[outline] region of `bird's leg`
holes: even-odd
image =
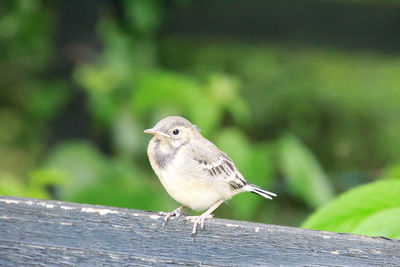
[[[179,207],[178,208],[171,212],[159,212],[160,215],[164,216],[164,217],[163,221],[164,219],[163,226],[165,225],[165,224],[171,216],[176,216],[178,219],[183,213],[184,206],[183,205]]]
[[[216,209],[225,201],[222,200],[220,200],[213,205],[205,212],[199,216],[187,216],[186,219],[187,220],[193,221],[194,225],[193,226],[192,234],[196,234],[197,226],[199,223],[201,226],[201,228],[204,228],[204,223],[205,219],[209,219],[214,217],[213,216],[211,213]]]

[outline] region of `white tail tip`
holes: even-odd
[[[276,194],[268,191],[261,188],[257,186],[252,184],[247,184],[249,185],[246,185],[248,191],[259,195],[265,198],[273,200],[272,199],[272,197],[276,197],[278,195]]]

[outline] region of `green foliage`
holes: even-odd
[[[125,12],[128,22],[127,24],[132,28],[130,29],[134,31],[138,34],[146,36],[150,36],[155,33],[160,24],[161,13],[160,12],[160,7],[157,1],[153,0],[148,1],[125,1],[126,12]]]
[[[244,102],[238,97],[238,82],[226,75],[215,75],[210,78],[207,83],[201,83],[193,77],[180,74],[164,71],[150,74],[143,77],[140,81],[133,99],[132,105],[134,113],[141,117],[153,112],[160,117],[165,114],[180,114],[185,115],[200,125],[204,133],[208,133],[212,130],[215,130],[221,123],[224,112],[230,113],[236,121],[244,123],[249,117],[248,109]]]
[[[48,186],[62,186],[65,177],[61,173],[56,170],[44,170],[38,169],[33,172],[30,176],[28,184],[8,174],[4,173],[0,173],[0,195],[7,195],[33,198],[46,199],[50,198],[48,190]]]
[[[11,184],[17,185],[11,187],[27,192],[32,188],[26,188],[31,178],[30,173],[39,165],[41,154],[45,149],[48,134],[49,122],[57,115],[68,100],[70,92],[64,81],[53,78],[49,79],[44,77],[43,72],[49,68],[52,54],[52,31],[53,19],[48,9],[44,8],[44,4],[40,1],[1,1],[0,6],[0,128],[0,169],[6,177],[13,177]],[[44,196],[43,192],[39,195]]]
[[[51,41],[48,35],[50,30],[49,23],[51,19],[48,12],[43,9],[43,5],[38,1],[28,1],[18,0],[16,1],[3,1],[0,5],[0,13],[2,18],[0,21],[0,47],[1,51],[8,51],[5,53],[0,53],[0,58],[2,61],[1,67],[7,67],[7,72],[3,69],[0,73],[0,80],[7,79],[11,80],[17,77],[25,77],[35,71],[45,68],[51,51]]]
[[[305,200],[310,207],[317,208],[329,202],[334,196],[334,191],[331,183],[317,160],[308,148],[301,143],[298,139],[290,135],[288,135],[280,140],[280,168],[283,173],[285,179],[289,190],[293,195]]]
[[[382,178],[389,179],[400,179],[400,164],[399,164],[386,168],[381,176]]]
[[[245,83],[245,90],[241,91],[242,98],[247,102],[252,116],[252,127],[259,130],[252,133],[259,138],[269,138],[282,135],[288,131],[299,137],[318,155],[318,159],[332,172],[353,169],[378,169],[390,162],[397,162],[400,156],[400,117],[395,114],[400,114],[400,58],[395,55],[389,56],[377,53],[339,51],[331,49],[306,47],[276,46],[268,44],[257,45],[235,42],[193,40],[186,38],[169,38],[163,45],[164,62],[168,67],[185,72],[190,70],[201,77],[211,72],[223,72],[234,73],[236,78]],[[179,59],[174,57],[179,53]]]
[[[400,181],[396,180],[384,180],[375,182],[357,187],[341,195],[332,202],[318,210],[305,221],[302,226],[310,229],[332,231],[358,234],[376,236],[383,236],[400,239],[400,227],[399,223],[400,219]]]
[[[63,186],[57,188],[57,194],[59,198],[77,202],[99,204],[124,207],[132,207],[144,209],[152,209],[155,207],[164,207],[165,200],[162,195],[158,194],[153,180],[148,179],[146,174],[132,164],[127,162],[110,159],[105,156],[94,147],[86,142],[77,141],[62,144],[55,148],[48,158],[44,165],[44,170],[56,172],[64,178]],[[41,178],[47,173],[37,174]]]
[[[102,35],[106,36],[106,49],[97,64],[82,66],[76,70],[75,75],[76,80],[88,92],[91,103],[90,107],[101,125],[107,128],[118,114],[122,106],[128,108],[137,119],[143,119],[153,114],[155,120],[168,114],[179,114],[184,115],[197,122],[205,133],[215,129],[221,122],[224,112],[229,113],[239,123],[246,124],[250,117],[249,108],[239,96],[239,88],[240,84],[238,80],[226,74],[210,73],[205,82],[193,76],[161,69],[155,67],[152,45],[144,40],[138,41],[118,31],[113,25],[104,26]],[[117,35],[115,39],[109,37]]]

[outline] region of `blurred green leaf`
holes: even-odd
[[[239,89],[241,86],[240,80],[236,77],[229,76],[225,74],[215,73],[210,75],[208,79],[208,83],[204,86],[209,93],[208,101],[213,102],[222,109],[225,109],[232,114],[233,117],[237,122],[243,124],[241,125],[249,124],[251,120],[251,116],[249,108],[247,105],[239,95]]]
[[[125,1],[126,6],[125,12],[129,21],[130,26],[141,34],[145,34],[149,35],[154,33],[154,32],[158,27],[160,23],[160,7],[159,2],[152,0],[137,0],[133,1]]]
[[[30,192],[29,193],[29,188],[19,179],[8,174],[4,173],[0,173],[0,195],[19,196],[27,197],[32,196]],[[42,198],[48,198],[43,196],[42,196]]]
[[[160,106],[169,107],[169,109],[182,112],[182,108],[188,108],[195,104],[196,106],[196,100],[202,101],[204,97],[201,92],[198,82],[194,79],[192,77],[177,73],[162,71],[154,71],[142,76],[136,89],[133,96],[132,103],[133,111],[141,117],[145,114],[151,111],[151,110]]]
[[[46,189],[45,187],[49,185],[56,186],[62,186],[66,181],[67,177],[64,172],[57,169],[45,168],[41,169],[40,167],[39,169],[35,169],[31,174],[29,181],[29,186],[32,188],[41,188]]]
[[[26,104],[27,113],[35,119],[46,120],[52,119],[56,115],[58,114],[58,110],[62,108],[66,104],[69,99],[70,89],[65,82],[59,81],[50,82],[34,81],[32,80],[27,84],[23,86],[30,88],[26,91],[30,93],[29,95],[29,100]],[[46,97],[42,96],[46,95]]]
[[[145,152],[145,148],[144,144],[148,143],[148,138],[143,132],[144,127],[131,113],[128,108],[120,108],[119,114],[113,121],[111,126],[112,140],[115,147],[114,147],[118,155],[127,156],[125,157],[129,158],[134,155],[138,156],[142,156]]]
[[[197,79],[191,76],[167,71],[153,71],[145,74],[140,77],[138,85],[133,95],[132,102],[132,110],[138,117],[142,117],[150,113],[156,114],[158,120],[162,117],[173,114],[177,114],[186,116],[192,121],[200,125],[203,132],[207,134],[218,127],[225,111],[229,111],[238,122],[248,123],[250,116],[247,106],[238,95],[238,81],[223,75],[215,75],[210,78],[208,82],[203,84]]]
[[[381,176],[382,178],[387,179],[400,179],[400,164],[392,166],[391,166],[385,169]]]
[[[365,220],[361,221],[359,225],[354,229],[354,233],[359,233],[364,235],[377,236],[384,236],[389,238],[400,239],[400,229],[399,225],[400,219],[400,207],[393,207],[395,208],[390,208],[379,211],[368,217]]]
[[[279,165],[290,192],[294,195],[302,199],[311,207],[316,208],[321,206],[333,199],[334,195],[333,187],[318,161],[307,147],[297,138],[291,135],[288,135],[280,140],[280,152]]]
[[[66,199],[73,200],[75,195],[95,185],[98,181],[103,173],[107,171],[107,167],[104,159],[95,147],[88,143],[81,141],[74,141],[62,144],[61,144],[54,149],[49,155],[44,165],[47,168],[58,171],[60,175],[67,177],[65,184],[62,187],[58,188],[58,194],[61,199]]]
[[[400,219],[400,181],[396,180],[381,180],[354,188],[336,198],[335,200],[318,210],[308,218],[302,225],[302,227],[310,229],[331,231],[342,232],[374,236],[377,235],[383,235],[389,238],[400,238],[400,224],[398,223]]]
[[[51,171],[43,171],[34,171],[29,179],[27,183],[17,178],[5,173],[0,173],[0,195],[4,195],[26,197],[33,198],[46,199],[51,198],[47,190],[47,186],[61,185],[62,181],[61,177],[56,173]]]
[[[138,117],[142,117],[150,113],[157,115],[157,120],[168,115],[177,114],[187,117],[200,125],[203,132],[207,133],[219,124],[222,116],[222,110],[212,99],[201,85],[198,80],[190,76],[166,71],[154,71],[142,76],[134,94],[132,100],[132,107],[133,111]]]

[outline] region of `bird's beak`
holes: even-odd
[[[150,134],[160,137],[164,137],[168,138],[170,137],[166,134],[162,132],[152,129],[147,129],[143,131],[145,132],[144,133]]]

